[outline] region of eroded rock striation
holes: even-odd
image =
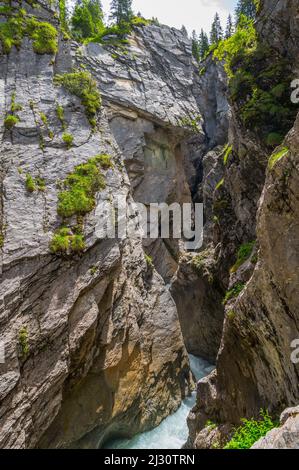
[[[214,197],[214,206],[220,209],[220,216],[217,221],[216,242],[220,243],[217,273],[223,283],[227,282],[226,312],[216,371],[198,384],[197,402],[188,419],[190,434],[188,443],[189,447],[204,448],[223,445],[230,435],[231,427],[239,424],[241,418],[258,417],[261,409],[266,409],[276,417],[287,407],[298,405],[298,365],[291,361],[292,341],[299,337],[298,298],[298,222],[299,198],[298,187],[299,123],[298,118],[282,144],[270,152],[262,139],[263,128],[249,130],[242,125],[240,103],[232,104],[229,131],[230,148],[221,185]],[[256,26],[260,50],[268,51],[271,46],[276,61],[285,60],[296,77],[298,60],[298,4],[294,1],[272,2],[264,1],[261,6]],[[257,447],[296,447],[296,418],[291,417],[280,429],[272,431]],[[242,243],[243,249],[252,248],[245,259],[238,265],[235,254]],[[210,433],[206,426],[208,419],[217,424],[217,429]]]
[[[0,57],[1,143],[1,285],[0,304],[1,340],[5,347],[5,363],[1,364],[0,389],[1,396],[0,447],[11,448],[55,447],[100,447],[110,436],[128,436],[153,427],[177,408],[193,385],[175,303],[164,281],[173,275],[177,265],[171,256],[166,268],[156,265],[162,276],[146,261],[141,240],[119,239],[98,239],[97,234],[98,221],[105,223],[108,217],[107,204],[120,196],[133,208],[133,201],[160,202],[171,200],[177,193],[179,201],[191,199],[180,145],[193,134],[186,123],[196,114],[198,140],[204,140],[192,87],[193,68],[189,41],[173,29],[150,26],[134,34],[129,53],[139,55],[139,69],[127,58],[125,64],[100,46],[90,45],[82,56],[78,47],[59,35],[57,55],[35,53],[30,38],[24,36],[21,45]],[[86,113],[86,103],[53,77],[73,73],[74,67],[82,79],[91,71],[102,94],[103,106],[97,114]],[[96,192],[89,188],[85,192],[87,208],[73,208],[70,194],[78,178],[87,175],[94,181]],[[40,1],[38,10],[23,2],[23,7],[40,20],[48,22],[59,28],[53,10]],[[12,126],[2,124],[9,113],[17,117]],[[132,224],[137,223],[136,214],[127,218]],[[171,67],[164,66],[168,54]],[[162,246],[163,257],[168,256]]]

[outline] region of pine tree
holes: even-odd
[[[199,52],[199,43],[195,29],[192,33],[192,53],[195,59],[199,62],[200,57]]]
[[[203,59],[208,51],[209,49],[209,43],[208,36],[204,31],[202,28],[201,31],[199,38],[199,51],[200,59]]]
[[[124,23],[129,23],[131,20],[133,16],[132,5],[132,0],[112,0],[111,3],[111,18],[115,20],[117,24],[117,25],[121,25]]]
[[[225,36],[226,40],[227,39],[233,35],[234,31],[233,21],[232,18],[231,14],[229,14],[227,21]]]
[[[242,15],[244,15],[249,18],[251,19],[255,19],[257,11],[256,6],[256,4],[254,0],[238,0],[237,6],[235,10],[236,25],[237,24],[238,24]]]
[[[102,4],[100,0],[77,0],[71,20],[73,33],[79,38],[89,38],[94,36],[99,33],[104,29]]]
[[[182,32],[184,36],[188,37],[188,33],[186,28],[183,24],[182,26],[181,31]]]
[[[223,37],[223,32],[219,15],[220,14],[216,13],[212,25],[210,36],[210,41],[212,45],[216,44],[220,43],[219,42]]]

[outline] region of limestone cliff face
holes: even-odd
[[[225,76],[222,67],[214,63],[202,83],[196,66],[192,58],[190,41],[182,32],[170,27],[152,25],[135,30],[124,49],[115,49],[110,46],[92,44],[75,51],[76,60],[83,63],[96,79],[107,111],[110,127],[116,141],[123,154],[135,201],[148,205],[152,203],[166,203],[207,202],[209,191],[208,186],[216,188],[217,177],[203,178],[204,172],[209,173],[209,166],[215,166],[217,161],[214,153],[202,160],[209,149],[225,143],[228,123],[228,107]],[[192,266],[194,255],[186,253],[184,245],[179,239],[163,240],[144,240],[144,249],[153,259],[155,267],[169,286],[177,307],[187,351],[214,361],[219,348],[223,321],[223,308],[221,304],[221,294],[216,295],[207,278],[202,281]],[[200,182],[208,180],[207,186],[203,188]],[[208,238],[208,228],[205,232]]]
[[[215,195],[215,202],[225,200],[226,204],[216,234],[220,246],[218,272],[220,279],[231,287],[239,283],[245,287],[237,297],[227,303],[222,339],[215,372],[198,384],[197,404],[189,416],[190,439],[188,443],[191,447],[202,448],[223,444],[230,433],[231,425],[239,424],[240,418],[258,416],[261,407],[268,410],[276,417],[287,407],[298,405],[298,381],[299,367],[291,361],[292,341],[299,337],[298,298],[298,216],[299,204],[298,181],[299,123],[298,118],[281,146],[271,154],[262,143],[258,133],[248,131],[241,126],[239,117],[240,109],[233,105],[229,129],[229,141],[232,145],[232,152],[225,167],[224,180],[220,194]],[[264,1],[257,23],[260,41],[266,46],[270,37],[275,51],[284,57],[288,57],[296,77],[298,58],[298,4],[294,1],[270,2]],[[256,447],[294,447],[298,434],[294,417],[282,420],[283,427],[270,435]],[[257,238],[258,253],[253,252],[251,256],[239,269],[235,268],[230,274],[227,269],[235,263],[234,254],[238,245]],[[211,435],[204,426],[209,418],[218,424],[218,428]]]
[[[146,262],[141,240],[98,239],[95,232],[99,218],[106,221],[104,203],[122,195],[130,206],[134,200],[146,202],[171,201],[175,193],[181,201],[191,199],[186,167],[195,174],[193,166],[185,162],[181,146],[192,133],[181,119],[199,114],[192,88],[193,68],[189,43],[182,34],[168,28],[152,27],[137,32],[131,39],[130,56],[124,63],[99,46],[89,45],[83,53],[61,37],[57,56],[40,55],[33,52],[31,41],[25,37],[20,48],[0,57],[1,168],[0,177],[1,203],[1,232],[0,339],[5,345],[6,363],[0,365],[0,447],[11,448],[56,447],[98,447],[111,436],[133,434],[152,427],[177,408],[192,385],[188,360],[179,323],[176,306],[165,284],[175,271],[177,264],[164,247],[153,247],[162,257],[157,267],[162,276]],[[57,212],[58,196],[64,181],[75,167],[100,154],[110,154],[113,167],[101,169],[107,186],[96,194],[95,207],[79,221],[87,245],[80,254],[61,256],[50,253],[49,246],[55,232],[63,223]],[[96,128],[92,130],[79,98],[53,83],[54,75],[68,72],[81,65],[91,70],[102,94],[104,104],[97,116]],[[55,24],[54,11],[40,2],[40,9],[32,10],[25,1],[23,6],[37,17]],[[3,124],[6,114],[12,107],[12,102],[18,104],[18,123],[9,131]],[[65,130],[75,138],[69,150],[62,138]],[[63,123],[57,112],[57,105],[63,108]],[[28,186],[32,179],[36,187],[34,191]],[[204,140],[199,123],[198,138]],[[166,65],[165,60],[169,55],[171,64]]]

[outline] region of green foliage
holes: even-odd
[[[96,158],[97,163],[100,164],[100,165],[104,170],[108,170],[109,168],[113,168],[113,165],[112,160],[110,155],[106,154],[99,154],[101,155],[97,155]]]
[[[227,318],[231,321],[233,321],[236,316],[236,315],[235,311],[231,310],[228,312],[227,313]]]
[[[218,183],[215,188],[216,191],[220,189],[224,184],[224,178],[222,178]]]
[[[255,246],[256,242],[252,241],[253,242],[245,243],[240,246],[237,256],[237,260],[235,264],[231,269],[230,271],[231,273],[235,273],[239,268],[239,267],[243,265],[245,261],[247,261],[250,257]]]
[[[213,53],[214,58],[218,59],[220,61],[225,60],[225,69],[229,77],[232,77],[233,73],[233,66],[238,58],[248,54],[257,47],[257,37],[253,22],[244,17],[242,17],[235,33],[235,34],[227,39],[220,41]]]
[[[88,162],[75,167],[74,172],[67,177],[64,183],[65,190],[58,195],[59,204],[58,205],[58,214],[63,217],[70,217],[74,215],[85,215],[93,209],[95,205],[95,194],[99,191],[105,188],[105,181],[98,167],[101,165],[102,156],[100,155],[89,159]]]
[[[27,34],[33,41],[33,48],[36,53],[41,54],[54,54],[57,52],[58,42],[58,34],[56,28],[49,23],[40,21],[32,16],[27,18],[22,9],[16,10],[4,21],[0,23],[0,41],[3,53],[8,54],[13,46],[20,48],[23,39]]]
[[[272,147],[280,145],[284,139],[284,137],[283,135],[276,132],[272,132],[267,135],[266,140],[267,145]]]
[[[0,231],[0,249],[2,249],[4,245],[4,235],[2,231],[2,228]]]
[[[55,233],[50,245],[50,248],[51,252],[55,254],[60,253],[67,253],[68,250],[70,246],[70,242],[72,235],[72,233],[70,229],[65,227],[62,227]]]
[[[76,72],[61,74],[63,75],[57,75],[53,78],[56,85],[61,85],[71,93],[77,96],[81,99],[82,104],[85,108],[85,111],[91,125],[95,128],[95,120],[94,120],[96,113],[100,110],[101,106],[101,97],[99,92],[95,81],[89,73],[85,71],[76,71]]]
[[[45,178],[38,177],[34,179],[29,173],[27,173],[25,182],[26,190],[31,193],[37,190],[42,192],[45,191],[46,187],[46,183],[44,179]]]
[[[235,11],[236,21],[237,25],[239,23],[242,16],[243,15],[250,19],[254,20],[256,16],[258,3],[260,3],[255,0],[238,0],[237,6]]]
[[[205,425],[206,428],[210,428],[210,430],[213,430],[217,428],[217,424],[210,420],[208,420]]]
[[[66,128],[65,118],[64,114],[64,110],[63,106],[62,106],[58,103],[56,106],[56,114],[62,126],[63,130],[67,129]]]
[[[99,34],[103,33],[105,27],[103,21],[103,14],[101,2],[98,0],[84,0],[82,1],[77,1],[74,10],[71,20],[72,26],[72,31],[75,37],[79,39],[84,39],[91,38]]]
[[[236,431],[229,443],[223,448],[228,449],[250,449],[254,444],[256,442],[263,437],[270,431],[278,426],[279,424],[273,420],[270,416],[267,411],[261,410],[259,420],[251,419],[250,420],[246,419],[241,420],[243,424]]]
[[[72,252],[76,252],[78,253],[84,251],[85,247],[86,247],[84,237],[82,234],[76,234],[72,236],[70,241],[71,249]]]
[[[290,101],[289,89],[292,78],[292,64],[273,49],[265,47],[258,43],[257,36],[254,26],[253,21],[241,15],[235,34],[230,38],[220,42],[213,55],[216,59],[225,61],[225,69],[229,77],[229,87],[231,99],[238,106],[240,119],[246,128],[257,132],[266,145],[272,147],[281,143],[284,135],[292,126],[297,110],[297,106]]]
[[[66,145],[68,150],[69,149],[72,147],[74,139],[73,135],[72,135],[69,133],[63,133],[62,138],[63,141]]]
[[[46,187],[46,183],[44,178],[38,177],[35,179],[35,183],[36,185],[38,190],[42,192],[45,191]]]
[[[228,290],[223,301],[223,305],[225,305],[232,299],[236,297],[241,293],[245,286],[245,284],[243,283],[236,283],[232,288]]]
[[[26,30],[28,35],[33,41],[33,47],[34,51],[38,54],[55,54],[58,49],[58,33],[55,27],[49,23],[45,22],[41,22],[33,18],[27,19],[27,26]]]
[[[145,255],[145,259],[147,264],[149,268],[153,269],[154,267],[154,265],[152,257],[146,254]]]
[[[131,22],[130,22],[132,26],[140,27],[149,25],[150,23],[151,25],[151,21],[139,16],[134,16],[131,20]]]
[[[61,27],[63,31],[68,31],[68,20],[67,15],[66,0],[59,0],[59,14],[60,12],[59,18]]]
[[[199,133],[201,129],[201,127],[200,125],[202,121],[202,119],[201,115],[196,115],[198,116],[190,117],[182,117],[179,122],[181,126],[189,129],[193,132],[195,133]]]
[[[10,130],[21,120],[18,117],[10,114],[8,115],[7,115],[4,121],[4,125],[6,129]]]
[[[22,358],[26,358],[28,355],[30,351],[29,344],[29,336],[27,327],[22,327],[19,333],[18,339]]]
[[[230,145],[228,143],[224,150],[224,154],[223,159],[224,165],[227,165],[228,160],[230,156],[232,153],[233,147]]]
[[[46,115],[45,114],[41,112],[40,115],[41,120],[43,124],[47,127],[48,123],[48,120]]]
[[[212,24],[210,35],[210,44],[213,45],[217,44],[222,40],[223,36],[223,32],[219,15],[220,14],[216,13]]]
[[[34,180],[30,174],[28,172],[26,175],[26,179],[25,183],[27,191],[30,192],[34,192],[36,189],[36,185]]]
[[[278,151],[276,152],[270,157],[268,165],[271,171],[274,168],[275,164],[283,158],[287,156],[289,152],[289,148],[287,147],[283,147]]]
[[[112,0],[111,3],[111,18],[115,21],[117,25],[128,24],[130,23],[133,17],[132,6],[132,0]]]

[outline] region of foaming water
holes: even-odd
[[[138,435],[130,439],[120,439],[109,442],[106,446],[107,449],[180,449],[184,444],[188,437],[187,416],[194,405],[196,400],[196,392],[193,392],[191,396],[185,399],[178,410],[173,414],[169,416],[156,428],[150,431]],[[190,366],[197,381],[208,375],[215,368],[210,363],[201,358],[190,355]]]

